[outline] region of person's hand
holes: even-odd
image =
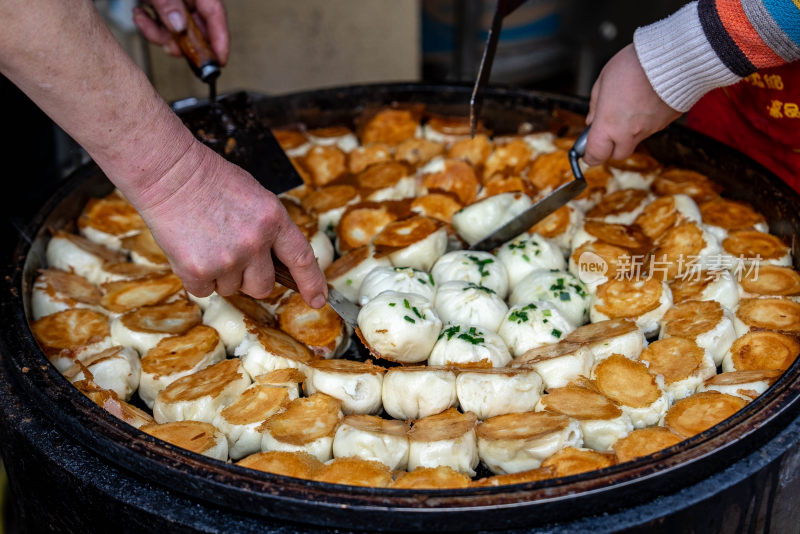
[[[134,8],[134,21],[144,37],[149,41],[155,44],[160,45],[170,54],[180,58],[182,54],[170,31],[179,32],[185,30],[187,12],[187,8],[202,32],[209,40],[212,48],[223,67],[227,62],[230,50],[230,38],[227,23],[225,8],[220,0],[186,0],[185,5],[183,0],[144,0],[156,10],[162,23],[152,20],[141,7]]]
[[[305,301],[315,308],[323,307],[327,297],[327,284],[311,248],[300,229],[293,223],[278,198],[264,188],[246,171],[228,162],[200,143],[196,141],[167,173],[145,191],[138,191],[136,205],[170,260],[174,272],[182,279],[187,290],[194,295],[203,297],[214,291],[222,295],[229,295],[239,290],[256,298],[266,297],[273,289],[274,274],[271,251],[289,268]]]
[[[609,159],[623,159],[631,154],[639,143],[652,134],[662,129],[682,114],[668,106],[655,92],[639,62],[632,43],[617,53],[603,68],[592,89],[589,113],[586,120],[591,126],[583,159],[588,165],[598,165]]]

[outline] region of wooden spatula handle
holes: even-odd
[[[289,270],[282,262],[273,255],[272,258],[274,269],[274,273],[275,281],[288,288],[296,291],[300,291]]]
[[[202,81],[208,82],[218,77],[221,71],[219,60],[206,38],[200,30],[185,4],[183,5],[186,28],[180,32],[171,31],[173,37],[193,71]],[[146,3],[141,6],[152,19],[159,20],[158,14],[154,8]],[[161,23],[166,27],[171,28],[170,24],[162,19]]]
[[[182,32],[175,34],[175,38],[181,50],[195,73],[201,80],[206,81],[219,75],[219,60],[211,47],[209,42],[200,30],[190,13],[186,10],[185,14],[186,20],[186,29]]]

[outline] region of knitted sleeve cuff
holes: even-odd
[[[686,5],[669,17],[647,26],[638,28],[634,35],[634,46],[640,62],[653,88],[663,101],[675,110],[683,112],[687,111],[706,93],[714,88],[730,85],[742,79],[725,66],[712,47],[704,31],[698,13],[697,2],[693,1]]]

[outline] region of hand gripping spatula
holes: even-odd
[[[273,134],[268,129],[259,143],[260,159],[268,168],[260,168],[258,173],[252,173],[258,182],[266,188],[275,192],[284,191],[296,186],[303,185],[303,181]],[[328,302],[337,314],[354,330],[357,326],[357,318],[360,308],[329,285],[328,292]],[[275,280],[286,287],[298,291],[297,285],[288,268],[273,255],[272,259],[274,268]]]

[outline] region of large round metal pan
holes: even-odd
[[[300,480],[249,470],[196,455],[153,438],[125,424],[92,403],[62,377],[40,351],[28,327],[29,292],[37,269],[43,266],[45,245],[51,229],[70,228],[88,197],[107,193],[112,187],[91,164],[77,171],[43,207],[28,229],[32,242],[21,242],[6,272],[2,314],[5,323],[0,338],[3,362],[31,403],[45,413],[57,432],[71,437],[106,463],[180,497],[235,514],[292,521],[330,527],[372,530],[465,530],[528,527],[576,519],[639,504],[677,491],[722,471],[769,441],[794,421],[800,411],[800,362],[796,362],[768,391],[725,422],[671,448],[642,459],[598,471],[562,479],[502,487],[456,490],[416,491],[350,487]],[[647,149],[664,164],[683,166],[704,172],[723,185],[727,196],[748,201],[767,217],[771,232],[790,241],[796,266],[800,253],[800,197],[777,178],[737,152],[677,125],[647,141]],[[390,84],[347,87],[274,97],[251,95],[231,100],[230,107],[246,106],[251,125],[236,135],[239,146],[257,137],[258,127],[301,121],[313,126],[351,123],[365,108],[395,102],[423,103],[432,113],[465,114],[469,95],[468,87],[409,84]],[[515,131],[520,122],[531,122],[535,127],[577,131],[582,126],[573,114],[586,112],[585,100],[525,91],[496,89],[487,91],[483,114],[486,125],[497,133]],[[202,105],[183,113],[188,124],[208,123],[208,111]],[[240,163],[247,164],[256,156],[242,147]]]

